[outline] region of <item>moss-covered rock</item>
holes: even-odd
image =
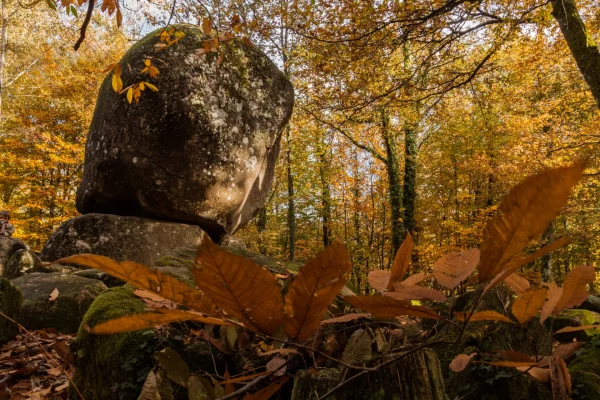
[[[51,273],[44,274],[40,273],[31,273],[15,279],[11,282],[22,290],[23,301],[21,321],[23,326],[28,329],[34,330],[52,327],[64,333],[72,333],[77,332],[84,315],[96,297],[108,288],[100,281],[74,276],[69,274]],[[58,296],[54,301],[49,301],[49,296],[57,288]]]
[[[561,312],[559,316],[549,318],[545,323],[546,327],[550,328],[551,326],[553,332],[571,326],[575,327],[579,326],[592,325],[600,322],[600,314],[591,311],[579,309],[569,309]],[[574,340],[588,342],[598,334],[598,329],[589,329],[580,331],[555,334],[555,339],[561,342],[566,342]]]
[[[22,249],[27,249],[24,243],[18,239],[14,238],[9,238],[4,236],[0,236],[0,276],[5,276],[5,270],[10,259],[15,252]]]
[[[574,360],[568,365],[572,380],[573,394],[572,396],[574,400],[600,400],[600,341],[597,340],[588,344],[579,352]]]
[[[157,348],[157,340],[152,329],[131,332],[112,335],[100,336],[89,334],[82,328],[86,325],[93,326],[99,323],[123,316],[144,312],[146,304],[133,294],[134,287],[128,285],[107,290],[94,301],[83,319],[82,327],[78,331],[75,347],[77,356],[77,366],[74,381],[86,399],[92,400],[137,399],[145,378],[153,365],[152,355]]]
[[[126,85],[148,80],[158,87],[158,92],[144,91],[139,102],[130,105],[125,97],[115,95],[109,73],[101,86],[86,145],[83,179],[77,194],[77,209],[83,213],[94,213],[144,216],[199,225],[217,241],[227,232],[233,233],[247,223],[264,203],[274,175],[274,168],[279,152],[281,133],[292,113],[294,94],[291,83],[260,49],[236,39],[221,44],[222,60],[217,53],[198,54],[207,39],[200,27],[191,25],[171,25],[169,33],[182,35],[177,44],[165,48],[160,54],[160,77],[157,81],[140,71],[148,55],[154,52],[157,35],[162,29],[152,32],[129,49],[119,63],[124,66],[121,78]]]
[[[439,361],[434,351],[430,349],[425,349],[414,353],[381,370],[367,374],[353,381],[333,394],[331,398],[338,400],[362,399],[377,400],[420,400],[424,399],[433,400],[447,400]],[[300,371],[295,375],[292,400],[304,400],[317,399],[339,384],[343,374],[341,370],[333,368],[319,370],[317,376],[309,371]]]
[[[22,249],[16,251],[11,257],[8,262],[6,268],[4,272],[4,277],[9,279],[13,279],[23,275],[23,274],[33,270],[39,267],[41,263],[40,259],[34,251]]]
[[[20,321],[21,308],[22,304],[22,295],[20,289],[10,282],[8,279],[0,277],[0,311],[12,319],[18,322]],[[0,317],[0,345],[11,339],[18,334],[18,328],[16,324],[4,318]]]

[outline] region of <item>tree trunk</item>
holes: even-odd
[[[417,153],[417,131],[415,126],[408,124],[405,127],[405,165],[404,174],[403,197],[404,218],[403,219],[406,230],[412,234],[415,228],[415,216],[416,186],[416,179],[417,167],[416,163]]]
[[[382,111],[382,134],[384,141],[386,153],[386,163],[389,185],[390,204],[392,232],[392,254],[391,258],[393,258],[400,246],[404,238],[405,234],[402,209],[403,205],[403,196],[396,147],[394,139],[389,127],[389,116],[385,107]]]
[[[296,222],[295,211],[294,188],[294,180],[292,170],[292,157],[291,153],[292,151],[290,139],[290,128],[288,124],[286,128],[287,154],[287,172],[288,194],[288,205],[287,222],[288,228],[289,260],[293,261],[295,260],[296,238]]]
[[[322,222],[323,244],[325,247],[332,243],[331,218],[331,202],[332,204],[330,185],[330,159],[328,156],[328,147],[326,141],[326,136],[319,135],[317,139],[319,148],[319,174],[321,186],[321,203],[322,207],[321,212]]]
[[[0,15],[1,20],[0,43],[0,128],[2,128],[3,114],[3,107],[4,85],[4,69],[6,53],[7,41],[7,23],[8,23],[6,15],[6,0],[1,0],[1,17]]]
[[[590,33],[587,30],[585,24],[581,18],[575,0],[551,0],[552,8],[552,14],[559,24],[562,33],[575,60],[579,69],[588,85],[596,102],[600,109],[600,52]]]
[[[551,282],[553,277],[553,273],[552,268],[553,265],[552,260],[552,253],[548,253],[542,257],[542,261],[541,272],[543,282]],[[544,245],[551,243],[553,241],[554,229],[554,222],[552,222],[543,235],[542,239]]]

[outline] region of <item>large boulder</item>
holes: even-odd
[[[64,333],[76,333],[84,315],[96,297],[108,288],[100,281],[66,274],[54,273],[32,273],[12,280],[12,283],[20,289],[23,295],[23,304],[21,312],[21,322],[24,327],[31,330],[47,328],[54,328]],[[50,295],[58,289],[58,296],[50,301]]]
[[[8,238],[4,236],[0,236],[0,276],[4,276],[4,272],[7,267],[9,261],[13,254],[17,251],[22,249],[26,249],[24,243],[17,239],[13,238]]]
[[[16,322],[20,322],[20,317],[22,302],[22,294],[18,287],[17,287],[7,279],[0,277],[0,311]],[[11,339],[18,333],[18,326],[13,322],[3,317],[0,317],[0,345]]]
[[[146,265],[150,265],[167,253],[183,245],[194,246],[199,245],[204,233],[198,226],[166,222],[137,217],[127,217],[112,215],[88,214],[68,220],[57,229],[45,245],[41,253],[42,260],[52,261],[75,254],[88,253],[107,256],[119,261],[133,261]]]
[[[106,77],[101,87],[87,139],[83,178],[77,194],[76,208],[82,213],[102,213],[143,216],[198,224],[217,241],[226,232],[232,233],[246,224],[263,204],[272,181],[282,131],[291,116],[294,97],[292,85],[282,72],[257,48],[236,39],[222,44],[222,61],[216,53],[201,54],[206,39],[199,27],[188,25],[173,25],[185,37],[158,54],[160,75],[156,81],[141,70],[148,55],[154,52],[158,31],[151,33],[131,48],[121,60],[123,81],[126,86],[143,80],[153,82],[158,88],[158,92],[144,91],[139,101],[129,104],[125,96],[118,96],[111,87],[112,74]]]

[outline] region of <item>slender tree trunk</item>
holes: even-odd
[[[328,149],[326,141],[326,136],[319,135],[318,139],[319,153],[319,174],[321,186],[321,203],[322,207],[321,212],[322,222],[323,244],[325,247],[332,243],[331,218],[331,205],[332,201],[331,197],[330,180],[330,157],[328,157]]]
[[[551,282],[553,278],[553,265],[552,252],[543,256],[541,260],[542,262],[541,269],[541,273],[543,282]],[[552,222],[543,235],[542,240],[544,245],[551,243],[553,241],[554,231],[554,222]]]
[[[286,128],[287,152],[287,172],[288,194],[288,210],[287,217],[288,233],[289,255],[289,260],[293,261],[295,260],[296,238],[296,221],[295,210],[294,187],[294,179],[292,171],[292,148],[290,138],[290,128],[288,124]]]
[[[2,26],[0,32],[0,130],[3,125],[3,106],[4,84],[4,70],[6,53],[7,41],[7,23],[8,23],[6,15],[6,0],[1,0],[0,8],[1,8],[0,14],[1,22]]]
[[[575,0],[551,0],[552,8],[552,14],[559,24],[562,33],[577,64],[578,67],[590,89],[599,109],[600,107],[600,52],[597,45],[593,39],[579,13]]]
[[[266,205],[259,210],[257,215],[256,224],[258,235],[258,247],[261,254],[266,254],[267,248],[264,236],[264,231],[266,230],[267,220],[267,210]]]
[[[415,230],[415,212],[416,190],[416,181],[417,167],[416,163],[417,153],[417,131],[415,126],[408,124],[404,128],[405,138],[405,167],[404,172],[403,199],[404,218],[403,219],[406,230],[411,233]]]
[[[389,127],[389,116],[385,108],[381,111],[383,137],[385,146],[387,163],[386,163],[389,185],[390,204],[392,232],[392,258],[396,253],[400,246],[405,236],[405,232],[402,213],[403,201],[402,199],[403,195],[400,177],[400,173],[397,156],[397,151],[394,138]]]

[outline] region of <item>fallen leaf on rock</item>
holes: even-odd
[[[55,288],[49,296],[49,301],[54,301],[58,298],[59,294],[59,292],[57,288]]]

